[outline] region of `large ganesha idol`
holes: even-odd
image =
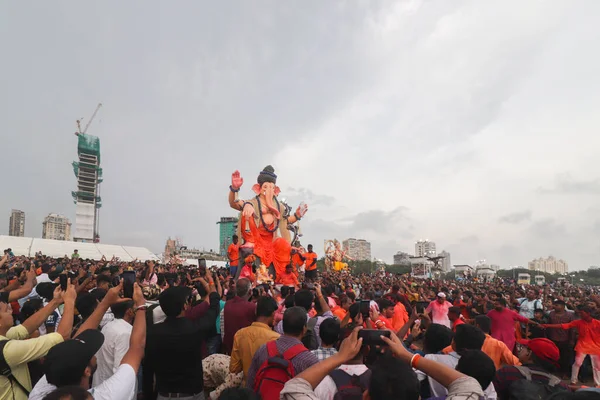
[[[269,269],[269,273],[276,277],[285,272],[285,268],[290,262],[292,249],[290,231],[297,237],[298,228],[296,224],[305,214],[308,208],[306,204],[302,203],[293,214],[290,214],[291,208],[277,198],[280,192],[279,188],[276,184],[277,177],[272,166],[268,165],[258,174],[257,183],[253,185],[252,189],[256,196],[249,200],[238,200],[238,193],[243,183],[243,179],[237,170],[232,175],[229,197],[229,203],[232,208],[241,212],[238,224],[238,237],[242,238],[243,243],[240,247],[240,259],[244,259],[249,254],[253,254],[258,258],[257,265],[266,265]]]

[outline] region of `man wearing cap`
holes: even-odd
[[[0,342],[5,342],[3,349],[3,356],[11,370],[13,379],[0,375],[0,399],[12,398],[16,400],[27,399],[28,393],[25,391],[30,391],[32,386],[27,363],[42,357],[54,346],[62,342],[66,338],[70,337],[74,314],[74,306],[76,294],[75,289],[69,284],[66,292],[61,292],[59,288],[55,290],[53,300],[47,305],[26,320],[19,326],[13,327],[13,319],[11,306],[0,302]],[[41,326],[55,309],[64,302],[64,316],[58,327],[57,332],[44,335],[34,339],[24,340]]]
[[[134,284],[134,299],[136,315],[130,339],[129,349],[123,358],[119,367],[111,377],[98,386],[90,388],[90,379],[97,367],[96,354],[104,342],[104,335],[97,329],[104,314],[111,305],[123,300],[119,297],[119,293],[122,289],[122,283],[110,290],[94,311],[77,332],[75,338],[64,342],[54,347],[49,351],[44,364],[45,374],[35,386],[29,396],[29,400],[41,400],[58,388],[69,386],[79,386],[89,391],[95,400],[112,400],[133,398],[137,380],[137,373],[144,354],[144,349],[146,333],[145,304],[141,289],[137,283]]]
[[[526,379],[525,373],[530,373],[532,381],[544,384],[557,385],[567,390],[569,389],[565,384],[561,383],[559,378],[549,373],[558,367],[559,351],[557,347],[553,342],[546,338],[539,338],[530,340],[520,339],[517,343],[517,354],[522,366],[506,366],[497,371],[493,383],[500,400],[508,399],[510,386],[516,380]]]
[[[431,314],[433,323],[443,325],[451,329],[451,323],[448,317],[448,312],[452,304],[446,300],[446,294],[443,292],[438,292],[436,300],[432,301],[426,309],[425,312]]]

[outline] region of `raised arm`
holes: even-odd
[[[132,331],[130,338],[129,349],[122,359],[121,361],[121,365],[126,364],[130,365],[137,374],[142,360],[144,356],[144,352],[146,340],[146,327],[145,306],[144,308],[145,302],[140,286],[136,283],[134,283],[134,291],[133,298],[136,309],[135,318]]]
[[[413,363],[412,367],[421,371],[447,388],[455,381],[460,378],[467,376],[441,363],[427,359],[418,355],[414,355],[405,348],[398,337],[391,331],[391,339],[384,336],[380,336],[390,347],[390,349],[396,357],[410,365],[413,357],[417,357],[417,361]]]
[[[82,332],[89,329],[97,329],[104,315],[108,309],[111,305],[116,303],[120,300],[119,294],[122,289],[123,283],[122,279],[118,286],[111,288],[107,293],[102,301],[96,308],[92,314],[80,327],[74,336],[75,338]]]
[[[56,331],[58,333],[67,341],[71,336],[73,327],[75,308],[75,302],[77,295],[76,290],[69,280],[67,283],[67,290],[61,294],[64,302],[64,306],[61,320]]]
[[[9,302],[15,301],[21,298],[25,297],[30,294],[33,289],[35,285],[35,281],[36,275],[35,270],[31,270],[27,272],[27,279],[25,283],[20,287],[9,292]]]
[[[27,319],[22,323],[23,327],[27,329],[28,333],[31,334],[35,331],[41,326],[63,301],[62,297],[62,293],[59,286],[57,286],[54,291],[54,296],[52,300],[44,307]]]
[[[321,290],[321,286],[319,284],[315,284],[315,286],[317,301],[319,301],[323,314],[327,312],[331,312],[327,302],[322,294]]]

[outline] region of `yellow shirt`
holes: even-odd
[[[5,346],[3,350],[3,354],[12,371],[13,376],[27,389],[31,390],[32,386],[27,363],[45,356],[50,349],[57,344],[63,342],[63,336],[57,333],[50,333],[34,339],[22,340],[30,337],[25,327],[20,325],[9,329],[5,337],[0,335],[0,341],[11,339]],[[12,384],[7,377],[0,376],[0,399],[12,399],[14,394],[14,400],[27,400],[27,396],[16,383]]]
[[[234,337],[233,349],[231,354],[230,367],[230,373],[236,373],[243,371],[245,380],[254,355],[260,347],[270,341],[278,339],[280,335],[267,325],[259,322],[253,322],[250,326],[242,329],[237,332]]]

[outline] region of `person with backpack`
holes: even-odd
[[[543,309],[543,305],[541,300],[537,299],[537,295],[534,290],[527,290],[527,297],[523,298],[518,298],[517,301],[519,305],[519,314],[524,317],[528,319],[534,319],[534,313],[536,309]]]
[[[322,400],[337,400],[350,399],[362,397],[365,390],[369,387],[371,376],[371,372],[368,367],[364,364],[364,360],[370,350],[369,346],[365,345],[350,359],[329,373],[319,384],[314,390],[316,396]],[[349,336],[354,331],[347,329],[344,336]],[[322,332],[326,326],[323,324]]]
[[[256,351],[249,369],[246,381],[246,386],[262,396],[262,400],[274,400],[279,399],[279,394],[287,381],[311,366],[318,363],[318,359],[300,342],[307,330],[307,311],[302,307],[295,306],[286,310],[282,321],[283,329],[283,335],[276,340],[268,342]]]
[[[529,340],[519,340],[517,344],[517,354],[522,366],[506,366],[498,370],[493,381],[499,400],[515,399],[526,400],[537,393],[542,393],[544,397],[532,397],[544,399],[546,395],[555,391],[568,390],[567,386],[560,381],[553,373],[557,368],[560,355],[557,347],[551,340],[544,338]]]

